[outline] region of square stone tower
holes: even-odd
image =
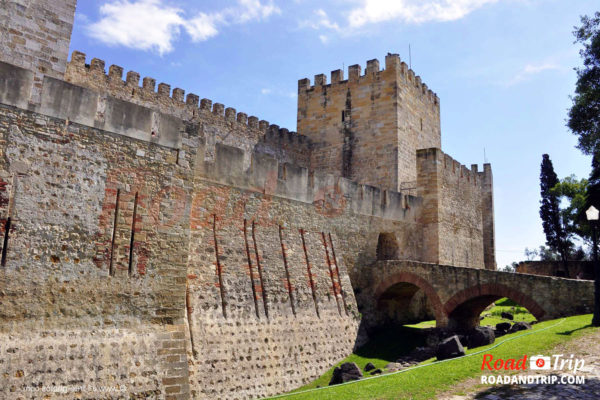
[[[72,30],[77,0],[3,0],[0,9],[0,60],[35,72],[33,92],[33,100],[38,95],[44,74],[61,80],[65,73]]]
[[[381,70],[377,59],[368,61],[365,74],[361,76],[361,67],[357,65],[350,66],[348,79],[344,81],[343,70],[331,71],[331,83],[327,84],[325,74],[315,75],[314,86],[310,86],[309,79],[299,79],[297,128],[298,133],[308,136],[314,143],[310,163],[313,169],[345,177],[358,182],[393,190],[412,188],[416,187],[416,150],[424,148],[441,148],[440,115],[439,98],[402,62],[397,54],[387,54],[385,61],[385,69]]]

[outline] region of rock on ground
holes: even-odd
[[[363,377],[362,373],[356,363],[345,363],[335,368],[333,374],[331,381],[330,380],[329,385],[334,385],[360,379]]]
[[[495,336],[494,332],[491,328],[487,327],[476,327],[470,331],[467,337],[467,346],[470,348],[474,348],[483,346],[491,344],[495,341]]]
[[[501,317],[506,319],[513,320],[514,318],[513,314],[506,312],[502,312],[501,315]]]
[[[519,321],[521,322],[516,322],[516,323],[512,325],[509,332],[512,333],[517,332],[523,330],[531,329],[531,325],[525,322]]]
[[[465,350],[458,338],[456,335],[446,339],[439,344],[436,353],[437,360],[441,360],[458,357],[464,355],[465,355]]]

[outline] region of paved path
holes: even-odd
[[[577,357],[585,359],[585,366],[582,371],[577,373],[578,376],[585,376],[585,384],[579,385],[543,384],[519,385],[499,385],[491,387],[478,385],[481,377],[468,380],[459,384],[451,391],[437,397],[441,400],[468,400],[472,399],[483,400],[519,399],[534,400],[595,400],[600,399],[600,331],[587,335],[557,346],[549,354],[563,354],[568,355],[573,354]],[[528,369],[527,374],[532,376],[535,372]],[[548,375],[545,371],[537,374]]]

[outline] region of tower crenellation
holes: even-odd
[[[368,60],[363,74],[360,64],[348,66],[348,79],[344,81],[343,72],[339,69],[331,72],[331,83],[328,84],[324,74],[315,75],[313,86],[307,77],[298,81],[298,132],[311,138],[315,143],[312,160],[314,167],[360,182],[396,190],[416,180],[416,149],[441,146],[441,135],[439,105],[439,97],[395,54],[387,54],[383,70],[378,59]]]
[[[357,64],[348,67],[348,79],[344,80],[344,71],[340,69],[334,70],[330,72],[331,82],[327,84],[327,76],[323,74],[314,75],[313,86],[309,78],[298,79],[298,86],[299,92],[313,90],[317,87],[325,86],[330,87],[339,84],[347,84],[351,82],[365,83],[371,81],[375,81],[381,78],[380,74],[385,71],[397,71],[400,76],[407,82],[413,83],[418,90],[432,105],[437,106],[439,103],[439,98],[436,93],[429,89],[427,85],[422,82],[422,78],[415,73],[412,69],[409,69],[407,64],[401,60],[397,54],[388,54],[385,59],[385,68],[381,70],[379,59],[368,60],[366,64],[366,68],[363,75],[361,66]]]

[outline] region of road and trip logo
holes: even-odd
[[[585,376],[576,374],[583,369],[585,362],[583,358],[575,358],[574,355],[568,355],[558,354],[550,356],[539,355],[529,356],[525,355],[521,358],[517,359],[507,359],[497,358],[490,354],[484,354],[481,367],[481,371],[492,371],[497,373],[495,374],[485,374],[481,376],[481,384],[567,384],[569,385],[585,383]],[[498,374],[500,372],[522,372],[530,371],[530,374]]]

